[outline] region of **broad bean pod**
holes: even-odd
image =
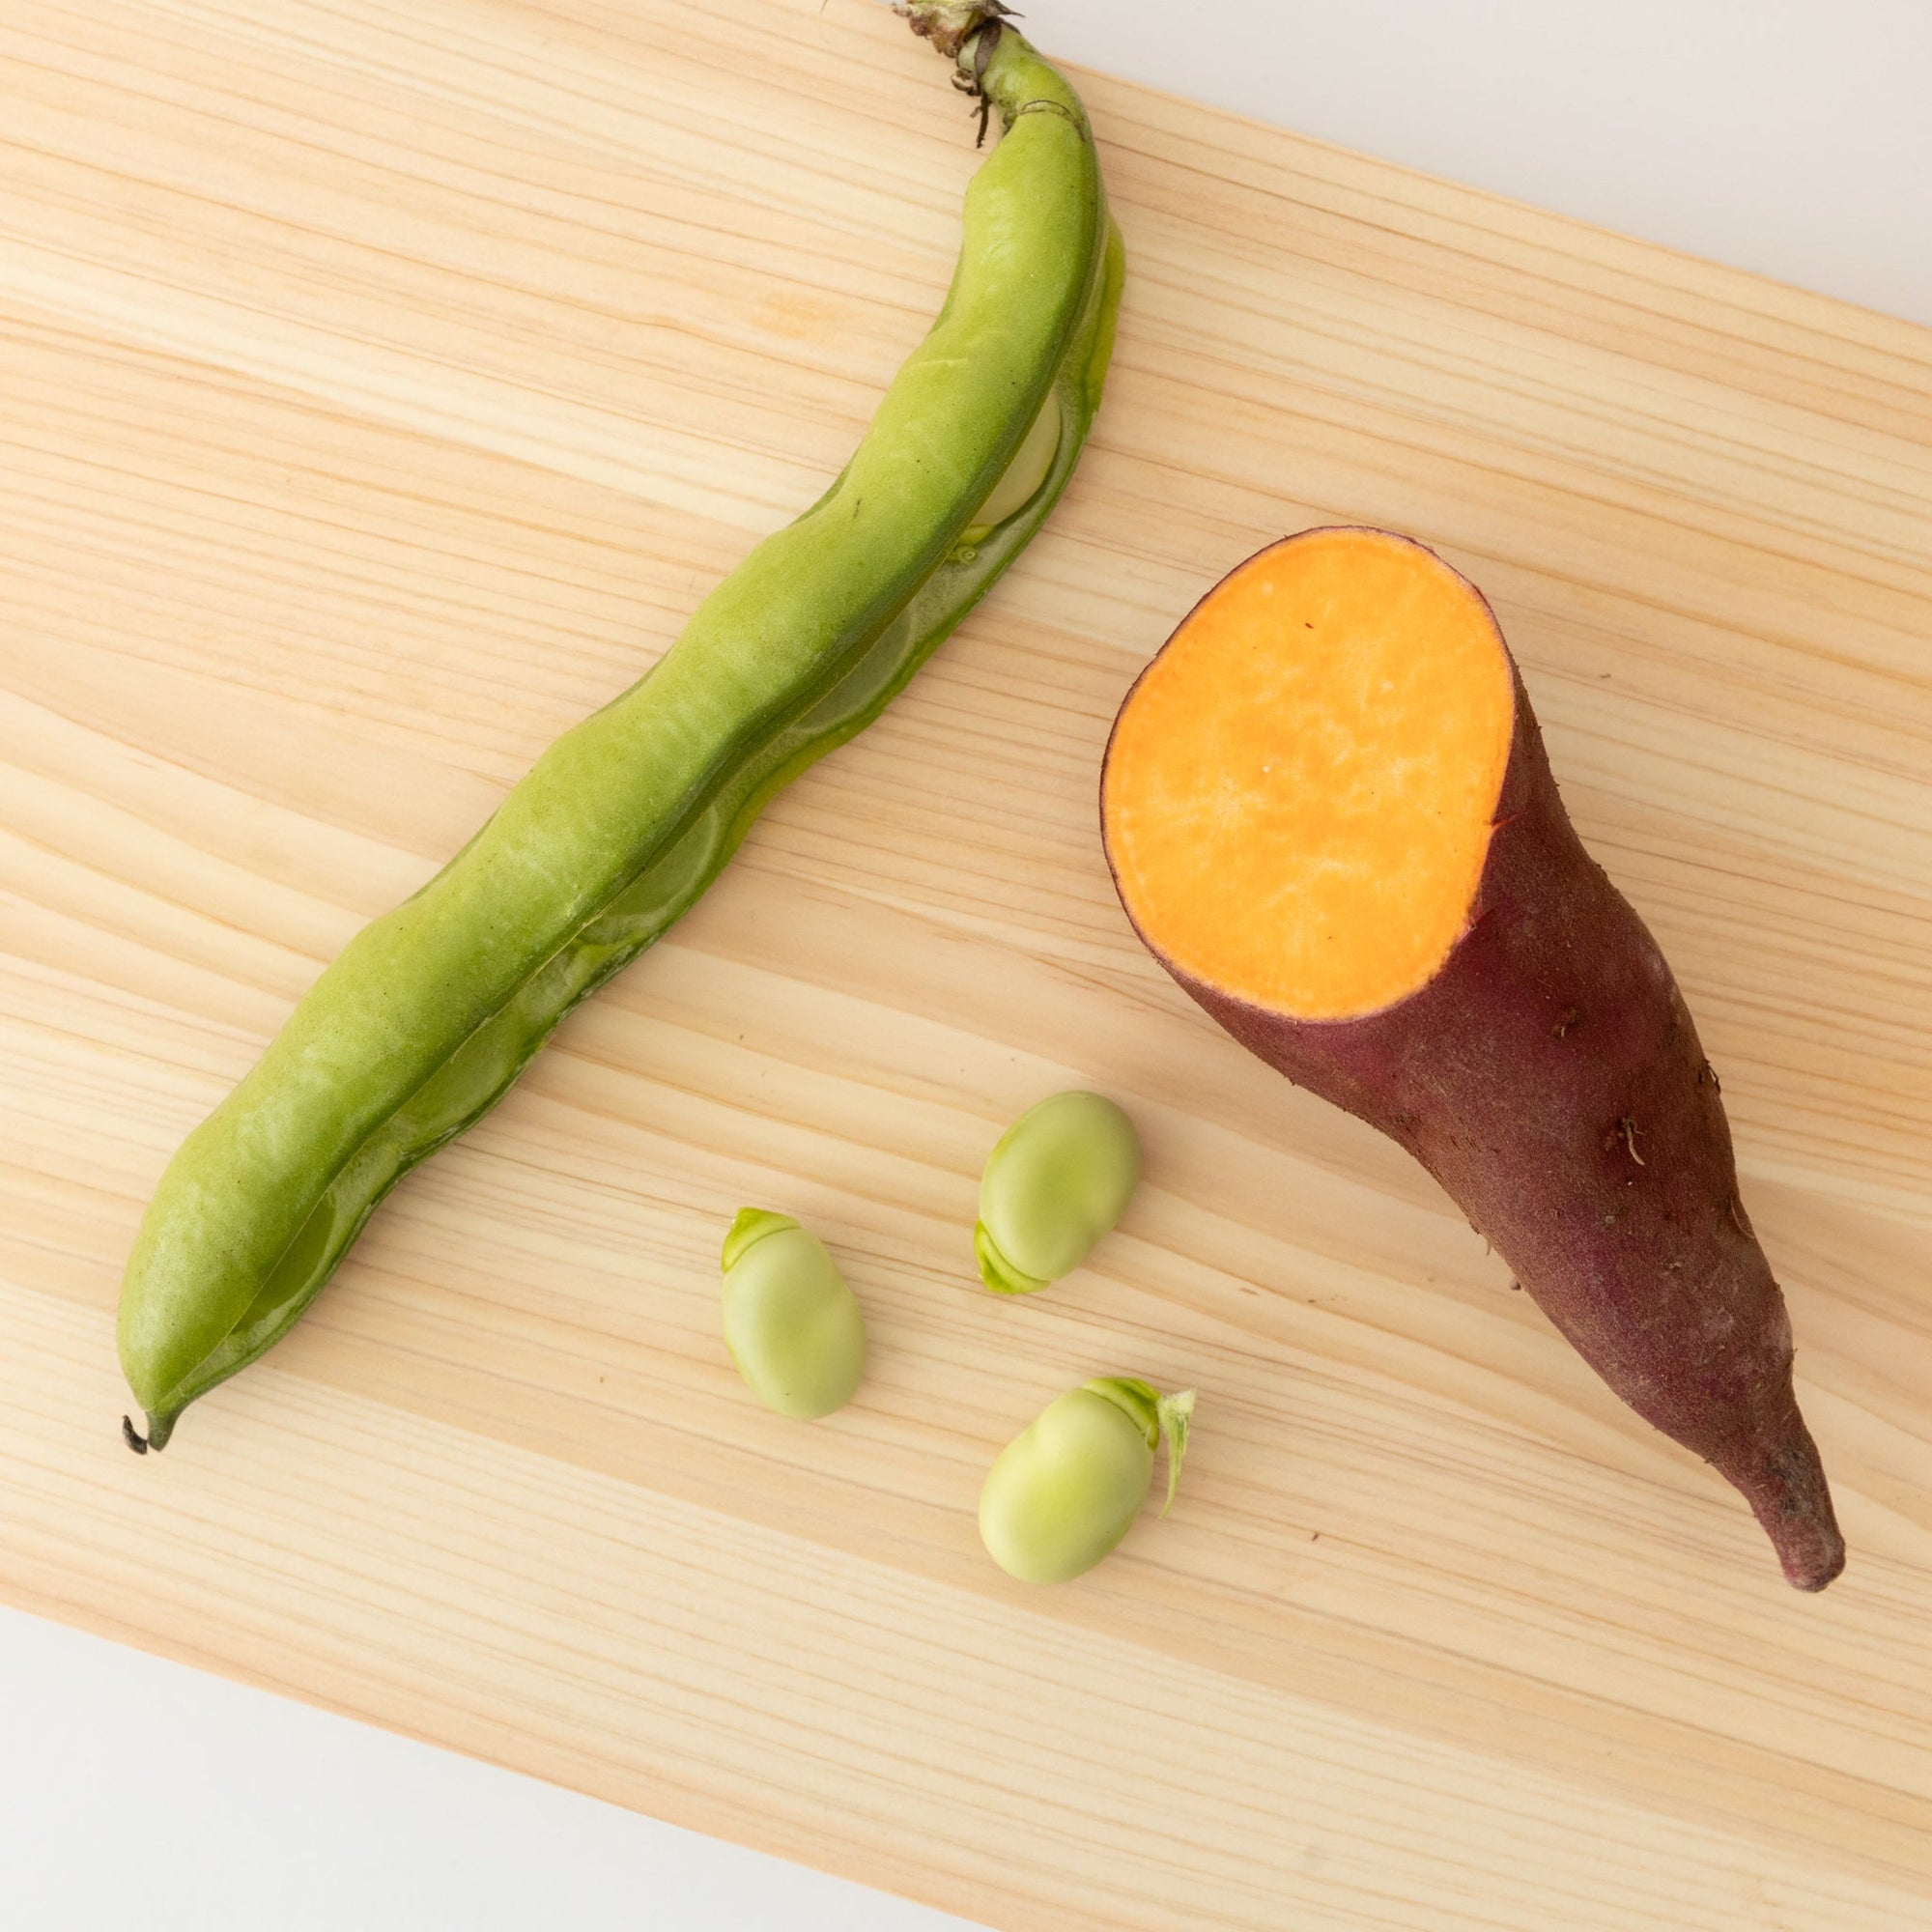
[[[303,997],[253,1069],[184,1144],[165,1171],[140,1228],[125,1276],[118,1321],[121,1361],[149,1427],[123,1424],[130,1446],[161,1448],[186,1406],[262,1355],[300,1317],[395,1181],[494,1107],[566,1012],[663,934],[714,880],[765,803],[810,764],[869,724],[1032,539],[1071,475],[1100,399],[1123,269],[1086,116],[1071,87],[988,5],[923,5],[901,9],[948,54],[1005,131],[968,187],[958,268],[933,328],[898,372],[854,457],[818,504],[762,543],[703,601],[671,649],[630,690],[554,742],[465,849],[415,895],[355,936]],[[1039,486],[991,528],[979,516],[1029,442],[1037,462],[1043,413],[1059,432]]]

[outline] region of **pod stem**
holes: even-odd
[[[907,18],[915,34],[929,40],[940,52],[955,60],[963,46],[987,21],[997,21],[1012,15],[1013,11],[1001,0],[895,0],[894,11]]]
[[[955,64],[952,85],[974,100],[978,118],[976,148],[984,145],[995,104],[987,84],[987,74],[1002,37],[1004,21],[1014,14],[1002,0],[895,0],[895,10],[909,19],[915,33],[927,39]],[[1009,121],[1011,115],[1003,107],[1003,122]]]
[[[1114,1403],[1143,1431],[1150,1449],[1156,1449],[1164,1434],[1168,1447],[1168,1480],[1162,1517],[1172,1508],[1188,1441],[1197,1392],[1190,1388],[1168,1397],[1139,1378],[1108,1378],[1087,1382],[1086,1389]]]

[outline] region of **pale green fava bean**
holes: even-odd
[[[982,1489],[979,1516],[982,1543],[999,1566],[1022,1582],[1065,1582],[1093,1568],[1121,1543],[1148,1496],[1160,1434],[1168,1437],[1168,1490],[1162,1515],[1172,1506],[1196,1398],[1192,1389],[1170,1397],[1136,1379],[1105,1378],[1056,1398],[997,1458]]]
[[[1073,1270],[1121,1218],[1139,1179],[1141,1152],[1135,1127],[1119,1106],[1097,1094],[1068,1091],[1041,1101],[1023,1114],[995,1145],[982,1174],[975,1250],[980,1275],[988,1289],[1005,1293],[1034,1293]]]
[[[787,1216],[748,1208],[738,1213],[724,1244],[723,1327],[726,1346],[742,1378],[764,1405],[781,1415],[805,1419],[822,1418],[849,1402],[863,1376],[867,1345],[861,1306],[821,1241]]]

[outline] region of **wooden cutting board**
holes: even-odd
[[[575,1019],[496,1117],[403,1187],[299,1331],[143,1463],[122,1449],[111,1317],[124,1252],[160,1166],[352,930],[428,876],[554,733],[635,678],[746,547],[821,490],[943,293],[973,148],[941,63],[863,0],[11,0],[0,18],[0,953],[1,1594],[13,1603],[1012,1928],[1536,1928],[1536,1932],[1905,1932],[1932,1907],[1932,334],[1110,81],[1086,80],[1132,264],[1112,387],[1089,459],[1049,532],[879,725],[783,797],[695,916]],[[1132,943],[1096,848],[1096,753],[1127,681],[1207,582],[1269,537],[1327,519],[1390,523],[1441,547],[1498,605],[1582,832],[1663,940],[1724,1077],[1749,1205],[1793,1305],[1804,1402],[1835,1480],[1852,1567],[1822,1600],[1787,1592],[1739,1499],[1608,1397],[1417,1169],[1215,1035]],[[1182,1501],[1087,1581],[1049,1594],[1008,1584],[978,1548],[972,1505],[993,1451],[1061,1387],[1110,1371],[1202,1391]],[[1118,1094],[1145,1129],[1147,1185],[1089,1270],[1025,1305],[978,1292],[967,1241],[983,1152],[1024,1104],[1072,1083]],[[797,1212],[836,1245],[870,1317],[875,1366],[851,1410],[810,1428],[764,1414],[736,1382],[716,1333],[716,1247],[742,1202]]]

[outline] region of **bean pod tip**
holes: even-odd
[[[144,1436],[129,1416],[124,1413],[121,1421],[122,1438],[127,1447],[135,1454],[145,1456],[151,1452],[158,1453],[164,1449],[172,1434],[176,1418],[175,1413],[150,1414],[145,1418],[149,1427]]]

